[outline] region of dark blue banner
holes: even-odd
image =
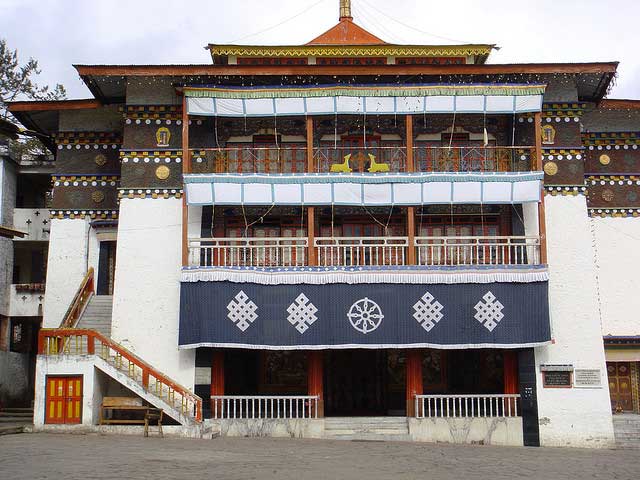
[[[181,284],[179,345],[185,348],[202,346],[278,349],[440,347],[444,348],[501,347],[535,346],[550,341],[550,330],[547,282],[466,284],[390,284],[266,285],[251,283],[221,282],[185,282]]]

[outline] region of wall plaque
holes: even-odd
[[[543,379],[543,386],[546,388],[571,388],[572,384],[572,371],[557,371],[553,370],[551,371],[542,371]]]
[[[577,369],[574,371],[575,379],[575,387],[583,387],[600,388],[602,387],[601,376],[601,369]]]

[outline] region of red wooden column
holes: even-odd
[[[307,250],[308,260],[308,266],[317,266],[317,257],[314,244],[315,236],[315,211],[314,207],[307,207],[307,222],[308,244]],[[313,145],[314,133],[313,135],[314,121],[312,116],[306,116],[306,135],[307,173],[312,173],[315,171],[315,167]]]
[[[407,230],[408,242],[407,265],[416,265],[415,228],[415,207],[409,206],[407,209]],[[413,138],[413,119],[412,115],[406,115],[405,119],[406,133],[406,154],[407,160],[406,171],[410,173],[415,171],[413,148],[414,139]]]
[[[307,355],[308,393],[309,396],[319,396],[317,417],[324,417],[324,405],[323,382],[323,364],[324,352],[320,350],[316,350],[312,351],[308,351]]]
[[[545,195],[544,182],[543,182],[540,199],[538,206],[538,215],[540,244],[540,264],[547,264],[547,246],[546,231],[545,208],[544,199],[545,201]],[[535,169],[538,171],[543,171],[542,152],[541,112],[536,112],[534,117],[535,133],[536,160]]]
[[[504,390],[504,394],[515,394],[519,393],[518,365],[517,356],[517,352],[512,350],[504,350],[503,355],[503,368]],[[516,411],[516,400],[509,399],[505,403],[505,415],[509,414],[514,415]]]
[[[422,351],[418,349],[407,350],[406,359],[406,406],[407,416],[411,417],[416,415],[415,406],[415,395],[421,395],[423,392],[422,365]]]
[[[187,100],[186,96],[183,96],[182,103],[182,169],[183,175],[191,172],[191,162],[189,148],[189,123],[187,109]],[[189,249],[188,248],[188,207],[186,197],[186,185],[183,181],[182,208],[182,266],[188,266]]]
[[[220,396],[225,394],[225,380],[224,357],[224,350],[214,350],[211,367],[211,374],[210,395]],[[212,400],[211,407],[212,414],[216,412],[220,415],[222,406],[222,401],[218,401],[217,410]]]

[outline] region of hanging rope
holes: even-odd
[[[248,223],[248,222],[245,210],[244,203],[241,203],[241,208],[245,225],[244,238],[248,238],[248,230],[254,225],[259,222],[262,223],[264,219],[271,211],[275,207],[275,203],[272,204],[265,213],[258,217],[254,222]]]

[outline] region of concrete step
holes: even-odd
[[[32,424],[33,422],[33,417],[0,417],[0,424]]]
[[[410,441],[407,418],[403,417],[342,417],[340,418],[325,418],[325,438],[332,439],[359,441]]]
[[[4,425],[0,424],[0,436],[5,435],[14,434],[18,434],[23,433],[25,429],[25,425]]]
[[[11,412],[3,410],[0,410],[0,418],[7,417],[9,417],[13,418],[14,417],[18,418],[22,417],[29,418],[33,418],[33,411],[27,411]]]

